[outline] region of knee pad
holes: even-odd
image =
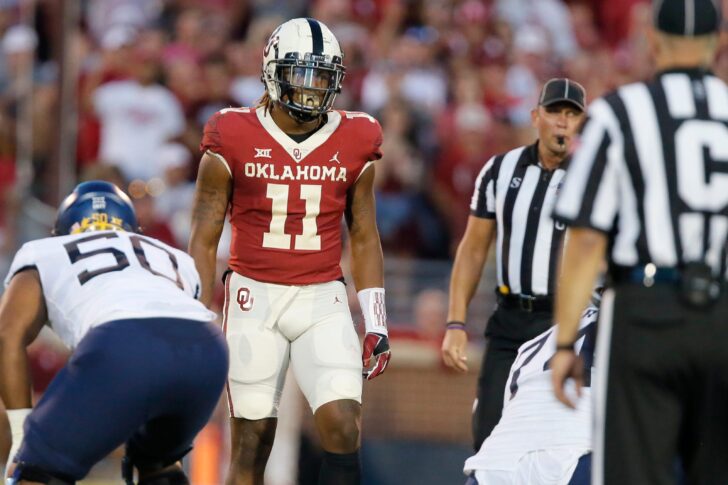
[[[251,420],[255,420],[271,418],[277,418],[280,398],[280,393],[272,389],[266,389],[259,391],[249,386],[238,386],[234,383],[230,385],[231,400],[232,398],[231,416]]]
[[[9,485],[15,485],[22,481],[36,482],[48,485],[75,485],[75,480],[48,472],[36,466],[22,462],[18,462],[13,475],[9,480]]]

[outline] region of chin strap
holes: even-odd
[[[314,115],[296,110],[293,109],[289,106],[281,102],[280,105],[288,115],[298,123],[305,123],[313,121],[322,116],[323,115]]]
[[[287,97],[290,101],[291,97],[291,93],[287,92],[276,101],[277,105],[293,119],[299,123],[305,123],[313,121],[317,119],[323,120],[323,115],[326,113],[323,111],[317,115],[300,111],[294,108],[289,104],[285,103],[282,98]]]

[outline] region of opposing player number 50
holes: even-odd
[[[264,233],[262,246],[266,248],[281,249],[291,249],[291,235],[285,233],[285,225],[288,214],[288,206],[289,186],[284,184],[277,184],[269,183],[267,187],[267,198],[272,199],[272,218],[270,224],[269,231]],[[320,213],[321,191],[321,185],[301,185],[300,192],[301,199],[305,200],[306,212],[302,222],[302,234],[295,235],[294,250],[303,250],[316,251],[321,249],[321,239],[317,232],[317,224],[316,219]]]

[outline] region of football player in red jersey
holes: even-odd
[[[325,453],[318,484],[360,484],[359,450],[362,376],[371,379],[385,371],[389,358],[383,283],[383,258],[375,217],[373,161],[381,158],[381,127],[375,119],[364,113],[337,111],[331,108],[344,76],[343,56],[337,40],[327,27],[314,19],[297,18],[284,23],[273,32],[264,51],[263,80],[266,90],[258,108],[233,108],[220,111],[207,122],[201,147],[203,155],[198,176],[189,251],[197,265],[202,281],[201,301],[211,303],[217,247],[228,208],[233,231],[228,271],[224,277],[226,292],[223,326],[232,355],[227,388],[232,427],[231,466],[227,484],[261,484],[274,437],[278,404],[289,362],[299,385],[311,407]],[[346,218],[352,246],[352,272],[367,330],[362,354],[349,309],[341,270],[342,216]]]

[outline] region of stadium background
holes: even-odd
[[[384,247],[393,360],[385,376],[365,385],[363,448],[365,483],[370,485],[462,483],[460,469],[469,452],[471,408],[482,345],[481,333],[492,306],[493,273],[490,264],[471,308],[468,328],[472,338],[469,375],[446,372],[439,359],[439,348],[447,302],[447,285],[453,251],[464,229],[473,182],[484,161],[493,154],[533,140],[529,111],[535,105],[541,83],[552,76],[568,76],[585,85],[589,100],[622,83],[647,78],[653,71],[644,32],[650,22],[649,3],[639,0],[0,0],[0,272],[4,275],[15,250],[26,240],[48,235],[56,204],[78,181],[99,178],[116,182],[133,196],[145,233],[185,249],[189,233],[189,214],[202,127],[211,114],[224,107],[254,104],[264,90],[259,78],[263,46],[273,28],[286,19],[310,15],[326,23],[338,37],[346,56],[347,75],[336,108],[369,112],[380,120],[384,131],[384,157],[377,165],[377,217]],[[287,392],[285,433],[273,462],[270,485],[310,484],[320,454],[307,407],[294,387]],[[195,485],[221,484],[227,463],[227,418],[222,403],[187,462]],[[67,356],[65,351],[48,332],[32,346],[34,388],[39,395]],[[97,466],[85,483],[118,483],[118,452]],[[714,71],[728,81],[728,39],[724,32]],[[7,451],[8,425],[0,411],[0,461]],[[290,468],[298,470],[299,481],[286,479]],[[219,253],[221,269],[227,254],[224,240]]]

